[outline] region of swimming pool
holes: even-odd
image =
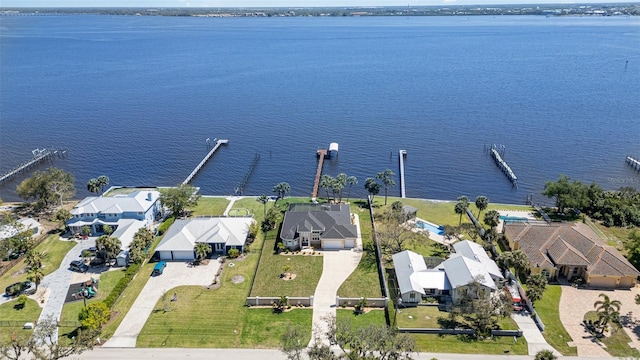
[[[528,222],[529,220],[529,219],[524,217],[508,216],[500,216],[500,219],[506,222]]]
[[[437,227],[431,224],[421,220],[417,220],[415,223],[416,227],[420,229],[427,230],[431,233],[442,235],[444,234],[444,230],[442,226],[437,226]]]

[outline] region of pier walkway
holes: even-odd
[[[212,156],[214,153],[221,145],[226,144],[230,141],[226,139],[219,139],[221,140],[217,140],[215,145],[203,159],[195,168],[183,182],[182,184],[184,185],[190,183],[192,180]]]
[[[66,149],[35,149],[32,151],[33,159],[27,161],[15,167],[11,170],[5,173],[0,176],[0,185],[1,185],[10,180],[21,173],[37,164],[51,159],[55,156],[61,157],[66,156]]]
[[[636,170],[640,171],[640,161],[637,160],[630,156],[627,156],[626,158],[626,162]]]
[[[496,163],[507,177],[508,177],[512,184],[517,187],[517,177],[512,170],[508,164],[502,158],[502,157],[496,149],[497,148],[493,147],[490,150],[492,156]]]
[[[401,199],[402,198],[406,198],[405,181],[405,174],[404,159],[407,155],[407,151],[405,150],[399,150],[400,178]]]
[[[315,178],[314,183],[312,194],[312,199],[316,199],[319,187],[319,184],[322,172],[324,160],[327,156],[328,152],[327,149],[318,149],[317,152],[318,161],[318,165]]]

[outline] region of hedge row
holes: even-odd
[[[126,289],[129,284],[140,268],[142,266],[139,264],[131,264],[127,269],[123,278],[121,278],[113,289],[109,294],[105,300],[104,303],[111,309],[124,290]]]
[[[163,235],[174,222],[176,217],[172,216],[168,218],[158,227],[158,236]]]

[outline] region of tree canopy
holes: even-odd
[[[169,208],[173,215],[178,216],[183,216],[185,209],[192,206],[196,206],[200,198],[196,188],[187,184],[181,184],[173,188],[160,189],[160,201],[165,207]]]
[[[68,200],[74,196],[76,191],[74,184],[75,180],[72,174],[58,168],[52,167],[45,171],[35,171],[32,176],[22,181],[16,188],[16,194],[27,201],[32,199],[36,200],[39,206],[46,207],[57,201],[62,205],[64,200]]]

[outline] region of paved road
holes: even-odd
[[[44,277],[39,287],[49,289],[49,293],[40,316],[38,322],[50,316],[55,319],[59,320],[73,274],[69,267],[71,261],[80,259],[80,255],[82,251],[91,247],[95,246],[95,236],[81,241],[68,252],[62,261],[59,269]],[[58,336],[56,329],[55,339]]]
[[[132,348],[136,346],[137,337],[142,329],[152,311],[164,292],[183,285],[197,285],[206,286],[211,284],[220,265],[219,261],[212,259],[208,265],[203,265],[192,267],[185,262],[168,262],[166,267],[162,275],[149,278],[145,286],[138,296],[114,334],[102,347],[128,348]],[[140,273],[138,276],[149,276],[149,274]],[[172,292],[167,296],[173,296]]]
[[[162,360],[187,359],[196,360],[222,359],[245,360],[285,360],[286,358],[280,351],[271,349],[197,349],[155,348],[151,349],[141,348],[126,349],[118,348],[97,348],[92,351],[86,352],[75,358],[91,360],[103,360],[126,359],[147,360],[145,359]],[[504,360],[532,360],[535,356],[517,355],[497,355],[430,353],[414,354],[413,358],[417,360],[429,360],[433,359],[444,360],[491,360],[495,359]],[[561,360],[579,360],[579,357],[562,357]],[[611,360],[611,357],[602,358],[590,358],[590,360]],[[302,358],[307,359],[306,355]]]
[[[535,355],[539,351],[547,349],[548,350],[552,350],[556,355],[560,356],[561,354],[548,344],[532,318],[528,314],[522,313],[515,313],[511,316],[517,324],[519,328],[523,331],[523,335],[528,344],[528,351],[529,355]]]

